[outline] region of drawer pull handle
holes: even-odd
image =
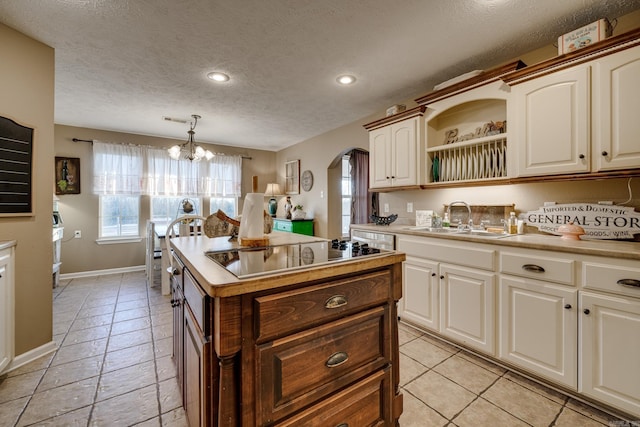
[[[566,309],[570,309],[572,308],[571,304],[565,304],[564,308]]]
[[[347,361],[348,359],[348,354],[345,352],[336,352],[329,357],[326,362],[326,366],[329,368],[333,368],[341,365]]]
[[[340,423],[342,424],[339,424],[335,427],[349,427],[348,423]]]
[[[325,303],[325,308],[330,309],[334,309],[339,308],[348,304],[348,300],[346,296],[342,295],[337,295],[330,297]]]
[[[621,279],[616,282],[619,285],[631,287],[640,287],[640,280],[634,279]]]
[[[546,270],[542,267],[534,264],[524,264],[522,267],[522,269],[529,272],[540,273],[544,273],[545,271]]]

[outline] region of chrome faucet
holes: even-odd
[[[466,207],[468,211],[468,224],[467,226],[463,226],[459,225],[459,228],[466,229],[473,229],[473,223],[471,211],[471,208],[469,204],[463,201],[457,200],[459,201],[454,201],[449,204],[447,208],[447,213],[449,217],[450,218],[451,218],[450,211],[451,207],[455,205],[462,205]]]

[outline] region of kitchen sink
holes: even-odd
[[[503,238],[511,235],[504,233],[497,233],[479,229],[470,230],[468,229],[464,230],[460,230],[454,227],[450,228],[437,228],[421,226],[415,226],[413,227],[406,227],[405,230],[416,231],[422,231],[430,233],[446,234],[457,235],[465,235],[482,237],[489,238]]]
[[[422,231],[434,233],[446,233],[451,234],[458,233],[458,229],[456,228],[437,228],[422,226],[417,226],[413,227],[409,227],[405,228],[408,230],[415,231]]]

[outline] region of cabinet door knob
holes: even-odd
[[[436,276],[436,273],[432,273],[431,276],[434,277]]]
[[[578,157],[580,158],[578,159],[584,159],[585,157],[585,155],[584,154],[580,154]]]
[[[444,279],[445,277],[446,276],[442,275],[441,274],[440,279]]]
[[[572,308],[571,304],[565,304],[564,308],[566,309],[570,309]]]
[[[602,156],[608,156],[608,152],[606,151],[602,151]]]
[[[340,351],[342,352],[337,352],[333,354],[327,359],[326,363],[325,363],[328,368],[333,368],[339,366],[344,363],[348,360],[348,354],[345,352]]]
[[[640,280],[634,279],[621,279],[616,282],[618,285],[632,287],[640,287]]]
[[[590,314],[590,310],[588,309],[584,309],[583,311],[585,315],[589,315]]]

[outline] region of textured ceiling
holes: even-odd
[[[55,48],[56,55],[55,98],[55,120],[58,124],[185,139],[189,125],[161,120],[163,116],[187,119],[194,113],[202,116],[196,130],[196,141],[276,151],[377,112],[383,112],[388,106],[429,92],[433,85],[471,70],[488,68],[555,41],[558,35],[606,16],[611,19],[640,8],[640,0],[195,0],[0,0],[0,22]],[[207,79],[206,74],[214,69],[230,74],[231,81],[221,86]],[[356,75],[359,81],[350,87],[337,87],[335,76],[344,73]]]

